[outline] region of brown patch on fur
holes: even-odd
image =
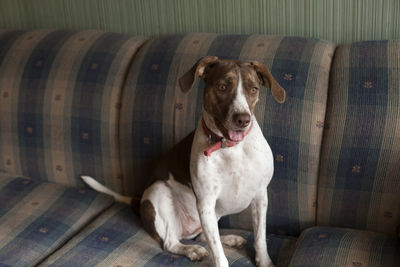
[[[140,198],[132,198],[131,205],[131,207],[133,211],[136,215],[140,217]]]
[[[259,94],[260,82],[257,74],[255,70],[251,68],[247,63],[246,65],[242,66],[241,69],[241,75],[243,87],[243,90],[252,115],[254,114],[255,106],[259,99]],[[254,88],[257,90],[253,91],[253,89]]]
[[[224,126],[224,122],[230,119],[228,117],[230,108],[237,95],[237,90],[240,78],[242,81],[243,91],[251,113],[247,115],[253,115],[259,94],[259,89],[261,86],[261,80],[254,68],[250,63],[232,60],[221,60],[214,63],[207,68],[203,76],[206,86],[204,92],[204,109],[213,116],[216,125],[222,133],[228,140],[229,136],[227,130]],[[235,117],[238,114],[234,114]]]
[[[141,203],[140,210],[140,217],[144,228],[148,233],[150,236],[154,238],[157,242],[162,243],[162,241],[155,228],[155,219],[156,213],[153,205],[149,200],[145,200]]]
[[[204,91],[204,109],[216,119],[221,122],[226,121],[229,110],[229,108],[236,97],[237,91],[236,89],[239,81],[237,64],[235,62],[227,61],[221,61],[214,64],[209,67],[204,74],[204,80],[206,84],[206,87]]]
[[[185,93],[189,91],[192,87],[196,77],[203,77],[204,72],[207,67],[217,61],[218,61],[218,58],[214,56],[205,56],[198,60],[196,64],[187,72],[179,79],[179,83],[181,90]]]
[[[215,62],[206,69],[203,76],[206,86],[204,93],[204,107],[206,111],[214,116],[220,122],[226,121],[229,109],[237,94],[237,88],[239,81],[239,72],[241,77],[245,96],[249,106],[252,115],[254,114],[255,106],[258,100],[260,86],[266,85],[261,74],[259,74],[252,63],[233,60],[221,60],[216,62]],[[281,88],[274,79],[274,89],[278,92]],[[223,90],[219,90],[222,84],[226,88]],[[253,88],[257,89],[254,92]],[[259,63],[259,65],[265,66]]]
[[[148,184],[149,186],[158,180],[168,181],[169,177],[169,173],[171,173],[176,181],[189,187],[190,188],[192,187],[191,183],[190,172],[190,159],[191,149],[194,137],[194,131],[187,136],[182,140],[170,149],[161,159],[156,166],[151,179]]]
[[[254,61],[250,63],[252,65],[259,76],[262,82],[262,85],[268,88],[270,88],[272,94],[276,100],[277,102],[282,103],[284,102],[286,97],[286,93],[285,91],[274,78],[267,67],[263,64],[260,63],[256,61]]]

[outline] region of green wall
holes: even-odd
[[[152,36],[162,34],[180,32],[257,33],[304,36],[326,39],[339,43],[371,39],[400,39],[400,0],[0,0],[0,28],[21,28],[25,29],[40,28],[91,28],[140,35]]]

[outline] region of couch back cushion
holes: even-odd
[[[143,42],[143,38],[96,31],[46,30],[37,30],[33,31],[0,31],[0,170],[16,175],[22,175],[37,179],[72,185],[80,183],[79,174],[89,174],[115,190],[121,191],[119,151],[117,135],[121,92],[126,73],[133,56],[137,49]]]
[[[317,177],[325,111],[330,65],[335,46],[331,43],[310,39],[262,35],[185,34],[161,37],[146,43],[135,58],[123,96],[120,133],[123,176],[127,192],[136,195],[140,195],[149,177],[154,162],[164,152],[194,129],[201,115],[204,83],[199,81],[187,95],[182,93],[178,85],[178,78],[191,68],[200,57],[207,55],[214,55],[224,59],[257,60],[266,64],[280,84],[287,90],[287,101],[283,104],[278,104],[267,89],[261,91],[260,100],[256,107],[256,117],[273,151],[275,160],[275,173],[269,188],[268,232],[297,235],[304,228],[315,224]],[[251,228],[251,217],[246,215],[231,216],[222,220],[223,226]]]
[[[396,228],[400,223],[400,71],[400,42],[390,41],[372,41],[349,44],[341,46],[337,49],[332,69],[328,103],[327,120],[327,128],[323,143],[320,174],[320,180],[318,188],[318,224],[364,229],[391,234],[396,233]]]

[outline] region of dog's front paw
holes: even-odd
[[[246,244],[246,240],[242,237],[237,235],[225,235],[220,237],[221,239],[222,244],[231,247],[235,247],[239,248],[244,246]]]
[[[257,255],[255,259],[256,265],[258,267],[274,267],[274,265],[270,258],[267,256],[268,257],[262,256]]]
[[[208,251],[203,247],[198,245],[189,245],[185,247],[185,250],[184,254],[192,261],[199,261],[205,257],[209,256],[208,255]]]

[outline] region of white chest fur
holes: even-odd
[[[244,140],[235,146],[213,152],[209,157],[204,156],[204,151],[209,145],[208,140],[201,127],[197,128],[192,148],[191,157],[191,173],[193,188],[198,198],[213,194],[216,198],[216,203],[215,210],[217,218],[225,215],[239,212],[248,207],[251,201],[267,187],[272,177],[273,171],[273,163],[271,150],[261,131],[261,130],[254,117],[252,130]]]

